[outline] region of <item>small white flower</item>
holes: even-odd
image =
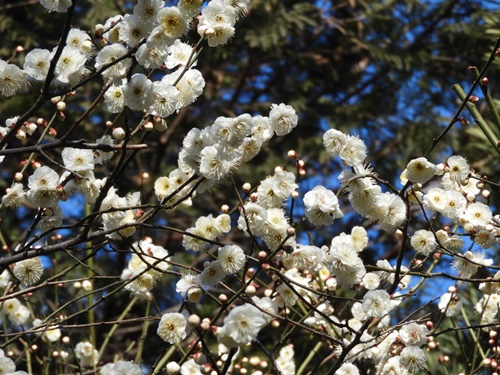
[[[382,318],[391,311],[393,307],[391,303],[390,296],[386,291],[382,290],[372,290],[367,292],[363,298],[363,309],[367,315],[376,318]]]
[[[138,45],[142,39],[146,38],[150,30],[150,24],[145,23],[145,21],[134,15],[126,14],[122,21],[119,35],[120,41],[125,42],[128,46],[134,47]]]
[[[173,69],[179,66],[186,66],[188,63],[190,58],[193,51],[193,47],[186,43],[182,43],[178,38],[174,43],[174,44],[168,47],[168,55],[166,59],[166,65],[168,69]],[[192,62],[190,67],[194,67],[197,63],[196,61]]]
[[[421,325],[414,322],[405,325],[400,329],[399,334],[402,343],[407,346],[418,346],[422,345],[426,343],[426,338],[428,331],[427,327],[425,325]]]
[[[357,137],[353,136],[349,136],[347,139],[345,144],[339,154],[340,157],[347,165],[352,166],[362,164],[366,157],[366,153],[367,151],[366,146],[362,140]]]
[[[202,371],[201,370],[201,366],[196,363],[194,359],[190,359],[185,362],[184,362],[180,368],[180,371],[181,375],[203,375]]]
[[[7,207],[17,208],[23,206],[27,201],[26,192],[25,192],[21,183],[15,183],[13,187],[6,189],[6,194],[2,198],[2,204]]]
[[[350,363],[344,363],[335,373],[335,374],[340,375],[358,375],[360,374],[359,370],[354,364]]]
[[[79,342],[75,348],[75,354],[79,361],[82,367],[91,367],[97,364],[99,357],[98,351],[94,349],[94,346],[89,342]]]
[[[79,172],[93,170],[94,168],[94,155],[92,150],[72,148],[67,147],[63,149],[63,150],[61,155],[66,168],[74,172]]]
[[[434,235],[431,231],[423,230],[417,230],[411,238],[411,244],[417,252],[422,254],[426,256],[433,252],[437,246],[436,241]]]
[[[179,313],[168,313],[163,315],[160,322],[157,330],[157,334],[165,341],[171,344],[175,344],[183,340],[187,335],[186,331],[187,325],[186,319],[183,314]]]
[[[178,8],[174,6],[162,8],[158,13],[157,18],[159,22],[158,31],[156,32],[161,32],[169,39],[173,41],[177,39],[186,33],[188,29],[188,25],[185,19]]]
[[[9,315],[14,313],[21,305],[20,301],[17,299],[13,298],[11,299],[5,300],[2,305],[2,310],[5,314]]]
[[[180,98],[181,94],[175,87],[165,80],[161,80],[161,81],[153,83],[152,99],[152,103],[149,108],[149,112],[155,115],[163,117],[167,117],[175,112],[178,106],[178,102]]]
[[[33,79],[41,81],[45,79],[48,73],[49,68],[50,64],[50,51],[45,49],[39,49],[37,48],[30,51],[25,57],[23,68]]]
[[[109,363],[103,366],[100,371],[100,375],[142,375],[143,373],[140,367],[132,362],[128,362],[120,360],[115,363]]]
[[[448,317],[452,317],[456,316],[461,313],[461,311],[463,304],[462,300],[457,297],[456,294],[448,293],[444,293],[441,297],[438,306],[441,310]]]
[[[458,155],[455,155],[448,158],[447,163],[449,167],[449,176],[452,181],[459,182],[465,180],[468,176],[469,170],[470,170],[469,166],[467,162],[463,157]]]
[[[279,136],[283,136],[290,133],[292,129],[296,127],[298,123],[298,116],[292,106],[281,103],[280,105],[272,104],[271,109],[269,116],[270,125],[273,131]]]
[[[235,245],[226,245],[218,250],[218,259],[223,270],[228,274],[232,274],[237,272],[244,266],[246,257],[243,251],[239,246]]]
[[[214,286],[220,282],[227,274],[227,273],[222,266],[220,261],[212,261],[209,266],[204,269],[201,274],[197,275],[197,282],[199,285],[210,286]]]
[[[56,72],[58,81],[65,84],[69,83],[71,75],[78,72],[84,65],[87,59],[87,57],[77,49],[70,46],[66,46],[63,51],[57,63],[55,72]],[[53,55],[55,52],[53,50]]]
[[[371,272],[364,274],[363,281],[363,285],[366,289],[371,290],[377,289],[379,287],[380,283],[381,282],[380,277],[377,273]]]
[[[400,355],[399,361],[401,366],[408,371],[408,373],[412,374],[416,373],[420,369],[425,368],[427,360],[425,353],[423,350],[415,346],[408,346],[410,347],[405,347],[402,351]]]
[[[463,216],[464,219],[475,227],[479,228],[483,228],[491,221],[493,216],[490,208],[486,205],[477,201],[476,203],[472,203],[468,205]]]
[[[104,97],[104,101],[110,113],[118,113],[122,111],[124,107],[124,101],[123,86],[113,85],[105,92]]]
[[[40,4],[46,8],[49,12],[56,11],[54,12],[62,13],[66,12],[69,7],[71,6],[72,2],[71,0],[40,0]]]
[[[266,321],[261,312],[254,305],[244,304],[244,305],[233,308],[224,320],[223,330],[236,344],[241,345],[245,344],[256,338],[260,330],[266,323]]]
[[[435,165],[431,163],[424,157],[421,157],[416,159],[412,160],[408,163],[406,171],[406,175],[407,179],[414,183],[419,183],[423,184],[429,180],[433,177],[436,171]]]
[[[458,271],[462,277],[469,278],[475,274],[480,265],[489,266],[493,263],[492,259],[484,259],[484,253],[475,253],[468,251],[461,257],[456,256],[452,267]]]
[[[342,218],[343,214],[340,209],[337,197],[332,191],[327,189],[323,186],[316,186],[314,189],[306,193],[304,197],[305,213],[308,220],[314,225],[331,225],[335,218]]]
[[[14,374],[16,370],[16,366],[14,361],[10,358],[3,355],[1,356],[0,357],[0,367],[3,375],[4,374]]]
[[[202,5],[204,1],[202,0],[179,0],[178,4],[177,5],[180,11],[184,14],[186,18],[190,18],[195,16],[196,15],[200,12],[201,5]]]
[[[116,43],[104,47],[100,50],[96,58],[95,63],[95,67],[98,71],[103,68],[109,64],[114,64],[107,68],[102,72],[102,76],[106,79],[111,80],[115,80],[124,77],[132,63],[132,60],[129,58],[122,60],[117,63],[114,62],[127,53],[126,49],[122,44]]]
[[[23,286],[29,286],[34,284],[39,281],[43,273],[44,269],[43,265],[39,257],[35,257],[18,262],[14,264],[13,272],[14,276],[20,281]]]
[[[141,73],[135,73],[123,88],[122,90],[124,95],[124,105],[129,107],[131,110],[141,111],[148,108],[153,102],[153,85],[151,81],[147,77],[147,76]]]
[[[0,93],[4,96],[9,97],[19,92],[25,91],[29,86],[28,78],[29,78],[28,73],[18,67],[14,64],[9,64],[3,60],[0,60]]]
[[[226,4],[222,1],[210,1],[206,7],[202,11],[198,26],[198,34],[201,36],[206,36],[208,40],[208,46],[213,47],[220,45],[224,45],[234,34],[235,30],[234,25],[236,21],[236,10],[231,6]],[[212,31],[209,33],[206,31],[208,30]]]

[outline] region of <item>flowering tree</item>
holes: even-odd
[[[3,216],[0,238],[5,251],[0,263],[2,330],[0,374],[227,374],[352,374],[479,373],[495,373],[499,352],[497,340],[500,274],[490,251],[497,246],[500,221],[492,201],[497,184],[471,166],[475,156],[441,150],[454,126],[466,126],[472,117],[490,154],[497,154],[500,119],[485,76],[500,52],[498,42],[480,70],[471,68],[475,76],[466,93],[457,83],[452,89],[460,103],[446,125],[427,142],[428,150],[404,161],[405,168],[399,177],[378,175],[378,163],[368,164],[369,148],[362,138],[333,127],[322,131],[319,142],[328,160],[342,166],[334,182],[319,183],[308,175],[308,166],[295,148],[274,158],[280,162],[259,176],[260,156],[282,142],[300,143],[301,113],[288,103],[270,103],[269,108],[203,119],[200,127],[185,128],[181,136],[174,132],[197,99],[203,101],[207,71],[198,70],[198,63],[239,37],[238,26],[255,4],[244,0],[181,0],[172,5],[161,0],[139,0],[122,13],[94,25],[91,33],[78,28],[79,4],[76,0],[40,0],[38,8],[65,16],[55,48],[16,49],[14,57],[0,60],[0,94],[11,101],[40,90],[39,96],[0,127],[0,156],[7,185],[0,207]],[[476,108],[475,89],[481,88],[487,108]],[[379,249],[395,243],[393,255],[383,256]],[[248,183],[240,174],[251,174],[256,183]],[[432,299],[424,299],[429,290],[437,290]],[[317,159],[307,161],[319,170]]]

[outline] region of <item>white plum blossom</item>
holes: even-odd
[[[102,75],[105,79],[113,81],[114,80],[120,79],[125,76],[133,61],[129,58],[124,59],[116,63],[116,61],[127,53],[126,48],[121,44],[115,43],[104,47],[100,50],[95,60],[95,67],[98,71],[106,67],[106,69],[102,73]],[[112,64],[109,67],[108,64]]]
[[[426,342],[428,331],[427,326],[413,322],[405,325],[399,330],[399,335],[402,343],[407,346],[420,346],[425,344]]]
[[[76,49],[77,50],[88,58],[90,54],[92,48],[91,39],[90,35],[86,32],[77,28],[71,28],[68,34],[66,41],[66,45]]]
[[[425,157],[419,157],[421,158],[414,159],[409,162],[406,169],[406,176],[408,180],[414,183],[418,183],[422,184],[428,181],[433,177],[436,172],[436,168],[434,164],[430,163]]]
[[[26,193],[22,184],[20,183],[16,183],[10,188],[6,188],[6,194],[2,198],[2,203],[4,206],[14,208],[14,209],[25,205],[27,201]]]
[[[135,47],[140,43],[142,39],[146,38],[150,29],[151,24],[146,23],[144,20],[135,15],[126,14],[122,21],[119,36],[119,40],[125,42],[128,46]]]
[[[417,230],[411,238],[411,244],[417,252],[422,254],[426,256],[433,252],[436,248],[437,244],[433,233],[431,231],[423,230]]]
[[[366,157],[366,146],[363,141],[359,138],[354,136],[348,136],[345,144],[339,154],[340,158],[344,161],[345,164],[352,166],[363,163]]]
[[[298,124],[298,116],[296,112],[292,106],[282,103],[278,105],[274,103],[271,107],[271,110],[269,114],[269,120],[271,128],[277,136],[283,136],[290,133]]]
[[[57,173],[49,167],[43,166],[36,169],[34,173],[28,178],[28,185],[29,189],[27,195],[28,200],[35,205],[42,207],[51,207],[56,205],[59,199],[59,195],[57,188],[59,181],[59,177]]]
[[[63,13],[66,12],[68,8],[72,5],[72,1],[70,0],[40,0],[40,4],[44,7],[50,12],[54,11],[59,13]]]
[[[40,81],[44,80],[47,76],[50,64],[50,50],[36,48],[30,51],[25,57],[23,68],[33,79]]]
[[[97,364],[99,357],[99,353],[90,342],[79,342],[76,346],[74,351],[77,358],[79,362],[82,367],[91,367]]]
[[[39,281],[43,273],[44,269],[43,265],[39,257],[32,258],[20,261],[14,264],[13,273],[16,278],[20,281],[23,286],[29,286],[34,284]]]
[[[338,157],[345,146],[347,141],[348,136],[340,131],[333,129],[328,129],[323,135],[323,143],[326,150],[331,157]]]
[[[342,375],[358,375],[360,374],[359,370],[354,364],[350,363],[344,363],[335,373],[335,374]]]
[[[153,29],[158,23],[157,17],[159,12],[162,8],[165,3],[161,0],[138,0],[137,4],[134,7],[133,14],[136,16],[147,25],[149,31]]]
[[[129,107],[131,110],[141,111],[148,108],[153,102],[153,84],[144,74],[140,73],[135,73],[131,78],[124,86],[122,90],[124,97],[124,105]]]
[[[29,86],[29,82],[28,80],[29,74],[15,65],[16,64],[10,64],[5,61],[0,59],[0,92],[3,96],[10,97],[20,92],[26,91]]]
[[[331,225],[335,218],[342,218],[343,214],[340,209],[337,197],[332,191],[327,189],[323,186],[316,186],[314,189],[306,193],[304,197],[305,213],[308,220],[314,225]]]
[[[93,170],[94,166],[94,155],[92,150],[73,148],[67,147],[63,149],[63,150],[61,155],[66,168],[74,172],[79,172]]]
[[[390,295],[384,290],[372,290],[367,292],[363,298],[363,309],[367,315],[376,318],[382,318],[387,314],[393,309],[393,305],[391,303]]]
[[[400,354],[399,362],[402,368],[406,369],[409,374],[414,374],[419,370],[425,368],[427,361],[427,359],[424,351],[418,347],[414,346],[406,346]]]
[[[148,46],[147,44],[141,44],[135,54],[136,59],[139,64],[145,68],[150,69],[156,69],[161,68],[167,58],[168,52],[167,47],[164,45],[159,44],[159,45]]]
[[[201,5],[203,4],[204,0],[179,0],[178,4],[177,5],[179,9],[185,16],[188,19],[197,15],[200,11]]]
[[[179,66],[184,67],[190,63],[190,67],[195,67],[197,63],[195,60],[194,62],[189,60],[193,52],[193,47],[186,43],[182,43],[178,38],[172,45],[167,48],[168,54],[165,64],[168,69],[173,69]]]
[[[71,77],[74,74],[81,72],[81,68],[83,68],[85,63],[88,57],[78,49],[71,46],[66,46],[63,50],[61,55],[57,63],[55,72],[57,80],[62,84],[66,84],[70,83]],[[54,50],[52,54],[56,53]]]
[[[182,13],[180,11],[178,7],[174,6],[161,8],[157,15],[158,25],[155,27],[148,38],[148,46],[152,46],[160,44],[164,44],[171,45],[178,38],[188,32],[188,24]]]
[[[456,316],[461,313],[462,305],[463,307],[463,302],[456,294],[448,293],[444,293],[440,298],[438,305],[442,312],[448,317],[452,317]]]
[[[468,278],[474,275],[477,271],[480,265],[485,266],[489,266],[493,264],[493,259],[485,259],[485,254],[481,252],[482,253],[474,253],[468,250],[462,257],[456,256],[453,264],[453,268],[459,272],[462,277]]]
[[[104,101],[107,106],[108,111],[112,113],[118,113],[122,111],[124,107],[124,101],[123,86],[115,85],[111,85],[108,89],[104,95]]]
[[[232,6],[228,5],[222,0],[211,0],[208,4],[202,11],[198,26],[198,34],[201,36],[206,36],[209,46],[213,47],[226,44],[229,39],[234,35],[235,31],[234,25],[236,21],[236,10]]]
[[[187,335],[187,323],[186,319],[184,315],[180,313],[168,313],[163,315],[160,321],[158,326],[157,333],[163,340],[171,344],[175,344],[183,340]]]
[[[467,162],[463,157],[458,155],[455,155],[448,158],[447,162],[449,169],[449,176],[452,181],[459,182],[464,181],[468,176],[470,168]]]
[[[114,363],[109,363],[103,366],[100,370],[100,375],[142,375],[143,373],[141,369],[138,365],[131,362],[120,360]]]
[[[463,219],[477,228],[484,228],[488,224],[489,224],[492,219],[493,215],[490,208],[486,205],[480,202],[476,202],[468,205],[463,216],[462,217]]]
[[[181,95],[177,88],[173,86],[165,80],[160,80],[162,81],[153,82],[152,93],[152,103],[149,108],[150,113],[156,116],[167,117],[175,112],[178,107],[178,102]]]
[[[188,69],[181,78],[180,76],[182,69],[167,75],[162,79],[175,86],[175,87],[180,93],[176,109],[181,109],[194,102],[202,93],[205,85],[205,81],[200,71],[193,69]]]
[[[261,311],[254,306],[249,304],[244,304],[244,305],[233,308],[229,313],[224,320],[223,327],[219,329],[218,336],[228,335],[237,346],[245,344],[255,339],[257,336],[260,330],[266,323]]]
[[[214,286],[220,282],[227,274],[226,270],[222,266],[220,261],[216,260],[211,262],[207,267],[205,267],[201,274],[198,275],[196,279],[198,284],[206,287],[210,286]]]
[[[218,259],[223,270],[228,274],[232,274],[238,272],[244,265],[246,257],[243,250],[239,246],[235,245],[226,245],[218,250]]]

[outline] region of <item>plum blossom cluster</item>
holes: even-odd
[[[170,267],[169,261],[170,257],[168,251],[161,246],[154,245],[149,237],[132,245],[133,252],[129,261],[127,268],[122,271],[121,279],[128,282],[124,289],[129,291],[136,296],[150,297],[150,291],[161,277]]]
[[[323,136],[324,145],[328,154],[333,157],[340,157],[342,161],[350,169],[346,169],[340,174],[339,178],[344,187],[344,190],[348,192],[348,198],[352,207],[362,216],[372,220],[378,222],[382,228],[390,232],[394,232],[397,228],[403,224],[406,219],[406,208],[405,203],[399,195],[389,191],[383,192],[381,187],[375,181],[372,177],[373,173],[372,169],[365,164],[366,152],[366,146],[362,140],[354,136],[347,135],[335,129],[329,129]]]

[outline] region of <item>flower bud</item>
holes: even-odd
[[[179,373],[180,371],[180,365],[176,362],[169,362],[166,367],[166,371],[168,375],[175,375]]]
[[[63,101],[59,101],[56,105],[57,110],[60,111],[64,111],[66,108],[66,103]]]
[[[14,179],[17,183],[18,182],[22,181],[23,177],[23,174],[19,172],[17,172],[16,174],[15,172]]]
[[[112,132],[112,137],[118,140],[122,140],[125,136],[125,132],[123,128],[121,127],[117,127],[119,128],[115,128]]]
[[[89,40],[85,40],[81,45],[81,49],[86,52],[91,52],[92,50],[93,43]]]
[[[154,125],[151,121],[147,121],[144,125],[144,130],[148,131],[152,131],[154,129]]]
[[[84,280],[82,283],[82,287],[86,292],[91,291],[92,287],[92,282],[89,280]]]
[[[36,122],[37,124],[38,125],[44,127],[48,126],[47,125],[47,122],[42,118],[38,118]]]
[[[22,130],[18,130],[16,134],[16,138],[18,138],[20,140],[24,140],[26,137],[26,133]]]

